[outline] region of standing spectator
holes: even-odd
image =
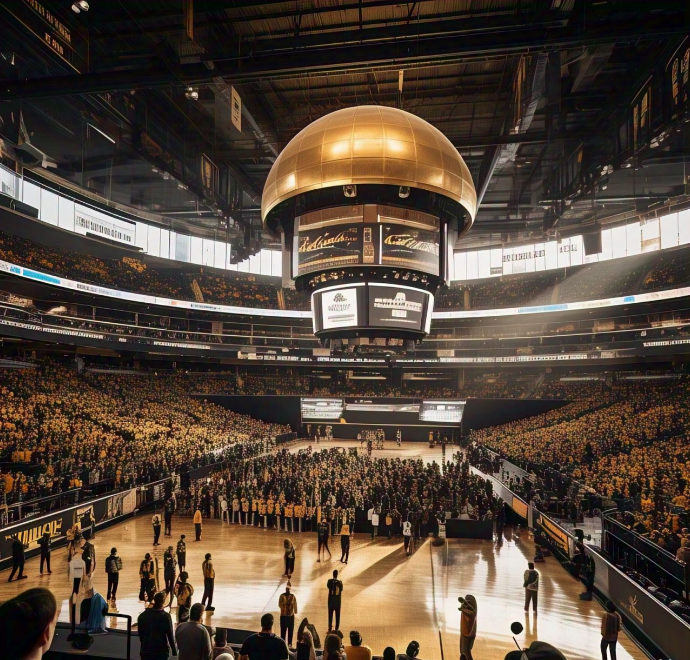
[[[212,647],[209,633],[206,627],[201,624],[201,619],[204,607],[200,603],[196,603],[191,607],[190,614],[190,620],[179,624],[175,632],[175,638],[179,651],[179,660],[210,660],[212,656]]]
[[[169,545],[163,556],[164,575],[165,585],[165,592],[171,595],[171,601],[172,599],[172,594],[176,578],[176,561],[173,554],[173,547]]]
[[[261,618],[261,631],[248,637],[243,644],[240,650],[240,660],[287,660],[289,657],[288,649],[284,640],[276,636],[273,632],[274,616],[270,613],[266,613]]]
[[[310,631],[305,629],[302,633],[301,637],[298,641],[296,649],[297,651],[296,660],[316,660],[313,637]]]
[[[204,562],[202,562],[202,569],[204,580],[204,592],[202,598],[201,604],[206,606],[206,611],[211,612],[215,611],[215,609],[212,605],[214,589],[215,571],[211,559],[211,553],[206,553]]]
[[[349,524],[344,524],[341,529],[340,537],[341,547],[341,557],[340,562],[347,564],[349,559],[350,543],[350,529]]]
[[[44,562],[46,566],[48,574],[52,574],[50,565],[51,553],[51,537],[50,532],[45,532],[39,541],[40,551],[40,575],[43,576]]]
[[[122,570],[122,563],[121,559],[117,554],[117,548],[112,548],[110,554],[105,561],[105,571],[107,575],[108,584],[107,585],[107,602],[115,601],[119,580],[119,571]]]
[[[194,514],[193,521],[195,529],[195,541],[201,541],[202,525],[202,514],[200,509],[197,509]]]
[[[181,535],[180,539],[177,544],[176,549],[178,567],[180,571],[184,571],[186,567],[186,548],[185,535]]]
[[[295,558],[296,554],[294,544],[288,539],[284,539],[284,550],[285,572],[283,576],[290,578],[294,571],[295,563]]]
[[[137,621],[141,648],[140,653],[141,660],[166,660],[170,655],[177,656],[177,651],[171,617],[163,608],[165,599],[165,594],[161,592],[154,595],[152,607],[144,610],[139,616]]]
[[[298,611],[296,597],[291,592],[291,585],[288,580],[285,591],[279,598],[280,618],[280,636],[287,642],[288,647],[292,647],[294,628],[295,615]]]
[[[152,517],[153,537],[154,538],[153,543],[154,547],[159,545],[159,541],[161,529],[161,520],[160,515],[155,511]]]
[[[218,657],[223,654],[228,654],[233,660],[235,656],[232,648],[227,641],[227,630],[224,628],[218,628],[215,633],[214,637],[213,654],[213,660],[217,660]]]
[[[345,646],[344,650],[347,660],[372,660],[372,652],[370,648],[362,645],[362,635],[357,631],[351,631],[349,635],[350,639],[350,646]]]
[[[342,596],[343,585],[342,581],[338,579],[338,570],[334,570],[332,579],[329,579],[327,583],[328,593],[328,631],[337,630],[340,628],[341,594]],[[335,615],[335,628],[332,627],[333,615]]]
[[[221,498],[220,503],[221,517],[221,521],[224,522],[230,523],[229,514],[228,502],[224,495]]]
[[[0,605],[0,638],[3,644],[3,660],[39,660],[50,648],[55,631],[59,611],[55,597],[49,590],[41,588],[34,588],[23,592]]]
[[[460,611],[461,611],[460,642],[460,653],[465,656],[467,660],[473,660],[472,651],[476,636],[477,628],[477,603],[474,595],[467,595],[463,600],[462,596],[458,599],[461,604]]]
[[[614,603],[609,600],[606,604],[607,612],[603,614],[601,629],[602,638],[600,648],[601,648],[602,660],[607,660],[607,649],[609,649],[611,660],[616,660],[616,648],[618,637],[622,623],[620,614],[616,611]]]
[[[523,586],[525,589],[525,605],[524,610],[528,613],[530,601],[532,601],[534,613],[537,613],[538,592],[539,582],[539,573],[534,568],[534,563],[528,562],[528,568],[524,574],[524,581]]]
[[[139,574],[140,578],[140,585],[139,600],[146,602],[147,599],[150,603],[153,600],[155,584],[155,564],[149,553],[146,553],[144,560],[141,561]]]
[[[175,584],[174,593],[177,598],[178,606],[178,622],[188,621],[191,604],[191,600],[194,593],[194,589],[192,585],[187,582],[188,578],[188,574],[186,571],[182,571],[179,577],[179,581]]]
[[[8,581],[11,582],[16,572],[18,571],[17,580],[25,579],[28,577],[23,574],[25,562],[24,547],[18,534],[16,534],[12,543],[12,554],[13,566]]]

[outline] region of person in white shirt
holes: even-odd
[[[160,515],[156,512],[152,517],[152,521],[153,533],[154,537],[153,544],[155,546],[160,545],[159,541],[162,523]]]
[[[224,496],[222,496],[220,501],[221,517],[222,522],[226,522],[229,524],[230,521],[229,518],[228,502]]]
[[[404,540],[404,544],[405,552],[409,554],[409,547],[412,534],[412,526],[410,520],[403,521],[402,530]]]
[[[376,535],[377,537],[379,521],[379,516],[378,509],[372,513],[371,521],[372,523],[372,538],[373,540]]]
[[[85,573],[86,565],[80,554],[75,554],[73,558],[70,561],[68,567],[68,576],[72,583],[73,591],[71,592],[75,595],[79,593],[80,585]]]

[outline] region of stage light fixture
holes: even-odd
[[[71,7],[72,11],[76,13],[87,12],[89,11],[90,7],[89,3],[85,0],[78,0],[73,3]]]
[[[199,99],[199,95],[198,88],[197,88],[191,86],[187,87],[185,93],[185,97],[189,100],[196,101]]]
[[[410,188],[407,186],[400,186],[399,188],[399,192],[398,194],[400,198],[404,199],[409,197],[410,193]]]

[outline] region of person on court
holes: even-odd
[[[105,564],[105,571],[107,575],[107,602],[116,601],[116,595],[119,582],[119,573],[122,568],[122,562],[120,558],[117,554],[117,548],[112,547],[109,557],[106,557]]]
[[[173,497],[169,497],[166,501],[164,507],[164,521],[165,525],[164,530],[164,536],[172,536],[171,526],[172,522],[172,518],[175,510],[175,501]]]
[[[528,568],[524,573],[524,580],[523,585],[525,592],[525,602],[524,611],[528,613],[530,601],[532,602],[533,608],[533,613],[537,613],[539,579],[539,574],[534,567],[534,563],[530,562],[528,564]]]
[[[185,540],[186,536],[183,534],[178,542],[176,547],[177,561],[178,567],[181,572],[185,570],[186,566],[186,544]]]
[[[189,619],[189,614],[192,598],[194,593],[194,589],[192,585],[188,583],[188,574],[186,571],[182,571],[179,576],[179,579],[175,585],[174,593],[177,598],[178,607],[177,618],[178,622],[182,622]]]
[[[50,532],[45,532],[38,542],[40,549],[40,575],[43,576],[44,566],[44,562],[46,566],[48,575],[52,573],[50,564],[51,554],[51,539]]]
[[[202,514],[200,509],[197,509],[194,514],[193,521],[195,529],[195,541],[200,541],[202,532]]]
[[[409,555],[409,550],[410,542],[412,535],[412,525],[410,520],[403,521],[402,530],[404,541],[404,545],[405,553]]]
[[[317,531],[318,547],[317,553],[318,557],[317,562],[321,562],[321,554],[324,549],[328,554],[330,559],[332,555],[331,554],[328,543],[329,535],[329,525],[324,519],[319,523]],[[325,559],[325,553],[324,555],[324,561]]]
[[[341,557],[340,562],[346,564],[347,564],[349,559],[350,543],[350,528],[348,524],[344,524],[341,529],[340,539],[341,545]]]
[[[24,573],[25,557],[23,544],[20,539],[18,534],[16,534],[12,543],[12,570],[9,577],[8,582],[11,582],[16,572],[18,571],[17,580],[27,579],[27,577]]]
[[[156,546],[160,545],[159,541],[160,537],[161,529],[161,519],[160,515],[156,511],[152,517],[153,539],[153,545]]]
[[[338,570],[334,570],[332,579],[329,579],[327,583],[328,593],[328,614],[329,620],[328,627],[328,631],[338,630],[340,626],[341,597],[343,588],[343,584],[341,580],[338,579]],[[334,614],[335,616],[335,628],[332,626]]]
[[[279,598],[280,620],[280,635],[287,643],[289,647],[292,647],[293,639],[295,616],[298,612],[296,597],[291,592],[291,584],[288,580],[285,591]]]
[[[173,546],[169,546],[163,556],[165,588],[166,594],[170,594],[172,599],[172,595],[176,578],[176,561],[173,552]]]
[[[144,602],[153,600],[155,588],[155,564],[149,553],[146,553],[144,560],[140,563],[140,569],[139,573],[140,577],[140,585],[139,600]]]
[[[202,606],[206,604],[205,611],[210,612],[216,611],[212,605],[214,589],[215,572],[211,558],[211,553],[206,553],[204,562],[202,564],[202,569],[204,580],[204,591],[201,602]]]
[[[294,570],[296,553],[294,545],[289,539],[284,539],[284,551],[285,571],[283,577],[291,577]]]

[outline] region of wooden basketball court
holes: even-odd
[[[420,658],[427,660],[459,660],[459,628],[458,595],[474,594],[478,602],[478,633],[473,656],[485,660],[499,660],[514,647],[509,628],[511,621],[521,621],[526,627],[519,643],[528,644],[536,638],[556,644],[570,660],[588,660],[599,656],[601,606],[577,599],[583,586],[566,573],[553,558],[539,566],[541,577],[539,616],[523,613],[523,572],[534,548],[524,529],[519,534],[507,528],[504,541],[449,540],[445,547],[433,547],[429,541],[419,544],[411,558],[404,555],[401,539],[376,538],[360,533],[353,539],[348,566],[339,563],[339,538],[331,539],[332,561],[316,563],[316,534],[290,534],[297,550],[296,569],[291,583],[299,608],[297,623],[306,615],[324,638],[327,626],[326,582],[337,567],[344,583],[341,629],[346,634],[356,628],[376,654],[389,645],[401,653],[413,638],[421,644]],[[278,597],[284,589],[282,543],[286,533],[206,521],[201,542],[195,543],[191,518],[174,518],[172,545],[183,532],[187,535],[189,580],[195,588],[194,602],[200,601],[203,590],[201,567],[205,552],[212,552],[217,575],[214,596],[215,614],[205,615],[207,624],[254,630],[262,613],[271,611],[278,617]],[[93,584],[105,596],[107,580],[103,568],[104,559],[114,545],[123,561],[117,603],[118,611],[136,616],[140,613],[138,566],[147,551],[161,559],[169,540],[162,536],[161,545],[153,549],[150,515],[144,515],[96,534],[97,563]],[[34,586],[48,586],[62,603],[61,620],[68,620],[67,600],[70,594],[65,548],[52,552],[53,575],[39,577],[39,559],[28,560],[26,569],[29,579],[7,584],[8,571],[2,574],[0,600]],[[646,656],[623,633],[618,648],[618,658],[640,660]]]

